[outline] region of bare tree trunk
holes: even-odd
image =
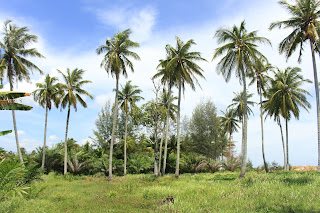
[[[165,139],[164,156],[162,172],[162,176],[165,175],[166,166],[167,152],[168,136],[169,126],[170,112],[169,114],[170,108],[170,101],[168,103],[168,108],[166,122],[166,126]],[[168,90],[169,100],[170,100],[171,94],[171,87],[169,82],[168,85]]]
[[[128,113],[126,112],[125,128],[125,134],[124,149],[124,176],[126,176],[126,172],[127,158],[127,147],[126,149],[127,143],[127,125],[128,117]]]
[[[231,131],[229,134],[229,145],[228,149],[229,147],[228,154],[229,159],[232,159],[233,157],[231,154],[231,138],[232,140],[231,135]]]
[[[286,165],[286,171],[289,171],[290,167],[289,169],[289,157],[288,142],[288,119],[286,119],[286,159],[287,157],[286,162],[287,167]]]
[[[164,139],[165,129],[166,126],[164,122],[164,126],[162,132],[160,145],[159,154],[159,167],[158,165],[159,172],[160,174],[161,167],[162,153],[163,139]]]
[[[243,84],[244,103],[244,116],[243,114],[244,119],[242,133],[242,143],[241,156],[242,160],[241,165],[241,169],[240,178],[244,177],[245,175],[247,163],[247,96],[246,83],[246,79],[245,74],[243,69],[240,71],[242,72]]]
[[[177,123],[177,156],[176,163],[175,178],[179,178],[179,171],[180,155],[180,112],[181,96],[181,75],[179,78],[179,89],[178,106]]]
[[[115,136],[116,124],[117,120],[118,106],[118,89],[119,77],[119,73],[117,73],[116,76],[116,89],[115,102],[114,106],[113,121],[112,135],[111,140],[110,146],[109,161],[109,176],[108,178],[109,182],[112,182],[112,163],[113,151],[113,147]]]
[[[320,113],[319,96],[319,89],[317,73],[316,63],[315,59],[314,50],[313,42],[310,40],[309,40],[310,42],[312,57],[313,64],[314,80],[316,96],[317,115],[317,121],[318,139],[318,170],[316,171],[320,172]]]
[[[154,146],[154,154],[155,158],[154,163],[154,177],[158,177],[159,176],[159,172],[158,163],[159,159],[158,152],[159,152],[158,147],[158,140],[157,136],[158,126],[158,121],[155,122],[154,137],[154,141],[155,139]]]
[[[67,117],[66,128],[65,138],[64,151],[65,151],[64,154],[64,176],[67,172],[67,141],[68,127],[69,123],[70,111],[70,104],[69,102],[68,109]]]
[[[261,133],[262,149],[262,153],[264,165],[266,173],[270,172],[268,170],[268,166],[266,162],[264,148],[264,136],[263,121],[262,103],[262,95],[261,86],[259,90],[260,98],[260,112],[261,128]]]
[[[46,110],[45,123],[44,137],[44,141],[42,153],[42,163],[41,168],[44,168],[45,163],[45,159],[46,145],[46,140],[47,128],[47,124],[48,110],[48,106],[46,106]]]
[[[278,123],[280,128],[282,143],[283,148],[284,160],[284,170],[286,170],[287,163],[286,160],[286,151],[284,139],[283,134],[281,122],[279,117],[279,122]]]
[[[15,112],[14,110],[10,110],[12,111],[13,122],[15,135],[17,150],[20,161],[21,164],[24,165],[23,162],[22,154],[20,148],[18,136],[18,134],[16,122]],[[9,59],[8,69],[9,75],[10,91],[13,91],[13,81],[12,70],[12,66],[10,61]]]

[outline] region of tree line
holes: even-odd
[[[252,112],[249,106],[253,104],[249,99],[252,95],[247,92],[247,80],[251,81],[249,85],[256,83],[257,91],[260,98],[261,140],[265,172],[269,172],[264,153],[263,119],[268,116],[276,121],[280,128],[282,139],[284,158],[284,169],[289,171],[289,155],[288,122],[292,117],[299,118],[300,108],[308,110],[311,106],[307,99],[309,92],[303,89],[302,84],[312,82],[303,77],[299,67],[288,67],[282,70],[273,65],[269,64],[268,60],[258,49],[258,44],[272,45],[267,38],[258,36],[258,31],[248,32],[244,20],[239,26],[235,25],[230,28],[221,28],[216,31],[215,36],[219,45],[215,50],[212,60],[217,60],[216,72],[223,76],[227,83],[234,74],[244,88],[240,93],[236,93],[232,103],[212,127],[208,124],[200,128],[194,126],[198,121],[195,117],[189,127],[192,131],[182,137],[181,126],[181,94],[188,84],[194,91],[199,85],[198,77],[204,78],[203,69],[196,63],[207,60],[202,57],[200,52],[191,51],[191,47],[197,44],[191,39],[185,42],[176,36],[176,46],[165,45],[166,57],[160,60],[152,80],[160,79],[161,85],[154,84],[155,98],[141,107],[136,106],[136,102],[142,99],[139,88],[129,81],[119,90],[119,80],[121,76],[128,77],[128,69],[134,72],[132,59],[140,61],[140,56],[131,49],[140,47],[138,43],[130,40],[131,30],[120,31],[95,50],[98,55],[103,54],[103,59],[100,66],[116,80],[114,103],[110,106],[113,110],[104,113],[108,116],[108,123],[99,125],[110,125],[111,137],[106,139],[99,130],[95,132],[96,138],[108,141],[109,164],[107,169],[109,181],[112,181],[114,149],[118,142],[117,132],[119,127],[119,108],[124,119],[123,174],[126,175],[127,161],[127,143],[130,121],[138,127],[142,125],[148,129],[152,129],[152,145],[154,161],[154,177],[165,173],[168,155],[167,151],[169,139],[170,123],[175,123],[174,136],[176,142],[175,153],[175,177],[179,178],[180,168],[181,148],[194,147],[189,151],[206,156],[208,160],[217,160],[221,153],[228,152],[227,156],[232,160],[232,134],[238,130],[240,123],[242,132],[241,157],[241,170],[240,177],[244,177],[247,167],[247,131],[248,115]],[[279,44],[279,53],[288,58],[298,49],[299,55],[298,61],[302,60],[302,52],[305,42],[309,41],[312,57],[317,106],[318,136],[318,145],[320,150],[319,123],[319,91],[316,64],[315,53],[319,52],[319,7],[320,1],[312,0],[296,0],[293,4],[283,1],[278,2],[292,16],[287,20],[270,23],[270,31],[276,27],[293,29],[291,33]],[[67,171],[68,161],[71,169],[79,161],[75,159],[74,164],[68,158],[68,130],[70,111],[72,105],[76,111],[78,105],[87,106],[82,96],[93,98],[90,93],[82,88],[86,84],[92,82],[82,79],[84,70],[77,68],[71,71],[68,67],[66,74],[58,70],[66,83],[56,82],[58,78],[47,75],[43,84],[37,84],[38,89],[33,93],[36,101],[46,109],[42,167],[44,167],[45,161],[47,118],[48,112],[53,104],[64,109],[68,106],[64,147],[64,175]],[[37,41],[37,36],[28,33],[29,29],[25,27],[19,27],[7,20],[4,24],[3,38],[0,42],[1,56],[0,70],[1,82],[4,77],[9,81],[11,92],[15,81],[30,80],[31,70],[43,71],[27,59],[27,57],[44,57],[34,48],[28,48],[29,44]],[[12,110],[13,122],[18,154],[22,165],[23,160],[19,144],[14,110]],[[203,140],[207,142],[206,133],[215,132],[210,144],[201,144]],[[177,98],[171,92],[174,87],[178,88]],[[283,136],[282,119],[285,123],[285,140]],[[209,110],[207,116],[216,116],[213,112]],[[164,145],[163,162],[161,160],[163,141]],[[194,141],[201,141],[195,148]],[[160,98],[159,90],[164,90]],[[176,98],[178,102],[176,106],[173,102]],[[186,145],[181,146],[182,140]],[[163,167],[160,173],[161,162]],[[221,143],[220,149],[216,148]]]

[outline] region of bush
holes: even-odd
[[[181,159],[181,172],[188,173],[194,173],[198,171],[202,171],[205,170],[206,165],[205,161],[206,163],[205,157],[198,154],[193,153],[189,153],[184,155],[183,155]]]
[[[129,156],[128,163],[128,169],[129,173],[137,174],[142,173],[148,173],[153,168],[153,164],[154,160],[150,157],[148,155],[142,154],[132,154]]]
[[[26,169],[22,167],[20,163],[16,160],[9,160],[3,159],[0,163],[0,199],[2,200],[10,196],[10,195],[15,196],[16,194],[20,195],[25,194],[27,194],[26,189],[28,189],[24,186],[25,182]]]
[[[237,157],[235,158],[228,158],[228,159],[223,161],[222,163],[222,167],[227,170],[230,171],[234,171],[235,169],[240,168],[241,164],[241,162],[239,158]]]
[[[208,159],[210,160],[202,160],[200,164],[197,166],[196,171],[199,172],[208,172],[208,171],[212,173],[219,171],[221,167],[221,163],[213,160]]]

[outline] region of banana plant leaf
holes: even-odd
[[[3,136],[8,134],[12,132],[12,130],[6,130],[4,131],[0,131],[0,136]]]
[[[1,103],[1,100],[0,102],[0,110],[22,110],[27,111],[32,109],[33,107],[18,103],[11,102]]]
[[[0,100],[9,100],[22,97],[29,96],[32,94],[23,92],[8,91],[4,91],[0,92]]]

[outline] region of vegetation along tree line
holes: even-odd
[[[269,172],[264,149],[265,144],[263,124],[267,117],[273,118],[280,128],[283,150],[284,170],[289,170],[289,122],[292,117],[298,119],[302,108],[308,111],[312,107],[307,98],[311,94],[302,88],[304,84],[313,82],[303,77],[301,67],[288,67],[282,70],[271,64],[261,51],[260,45],[272,45],[268,38],[260,36],[258,31],[247,31],[245,21],[231,27],[217,29],[214,36],[219,46],[215,49],[211,60],[217,62],[216,71],[228,82],[231,77],[236,77],[243,88],[241,92],[234,92],[235,96],[229,106],[218,117],[216,105],[210,100],[204,100],[196,106],[190,118],[181,116],[181,103],[182,93],[188,85],[194,90],[200,86],[198,78],[205,78],[204,70],[197,63],[207,60],[200,53],[190,49],[196,47],[196,42],[192,39],[183,42],[177,35],[174,45],[166,44],[165,49],[165,58],[160,59],[153,77],[155,98],[138,107],[137,103],[143,99],[141,89],[128,80],[124,85],[119,85],[119,78],[128,78],[129,70],[134,73],[134,61],[141,59],[134,49],[140,47],[138,43],[131,40],[131,29],[119,31],[96,49],[96,53],[103,56],[100,66],[115,79],[115,97],[113,103],[108,101],[95,122],[96,128],[93,132],[92,144],[78,145],[73,138],[68,138],[68,127],[72,107],[77,111],[79,104],[87,108],[85,96],[94,97],[82,87],[93,82],[83,79],[84,70],[77,68],[70,68],[58,71],[64,82],[58,82],[58,78],[47,74],[43,82],[35,84],[37,88],[33,93],[34,100],[45,109],[44,145],[30,154],[23,154],[19,142],[16,121],[15,110],[31,110],[28,106],[13,107],[14,98],[25,96],[14,92],[14,83],[22,81],[30,81],[30,76],[34,70],[42,74],[43,70],[29,60],[35,57],[41,58],[45,57],[35,49],[28,46],[37,41],[37,36],[30,34],[28,27],[19,27],[9,20],[4,22],[3,35],[0,45],[0,70],[1,84],[7,80],[10,85],[10,92],[0,92],[0,105],[2,109],[12,110],[12,116],[18,157],[21,166],[37,165],[47,172],[56,171],[65,174],[69,171],[74,174],[85,174],[104,173],[111,182],[113,173],[124,176],[128,173],[148,173],[153,171],[155,177],[169,173],[174,173],[177,179],[181,172],[217,171],[222,165],[225,169],[232,170],[241,167],[240,177],[244,177],[248,166],[247,145],[248,119],[255,104],[249,99],[254,95],[248,92],[248,86],[255,85],[259,100],[261,128],[261,145],[265,171]],[[299,52],[298,62],[303,59],[302,49],[305,42],[309,42],[312,58],[316,98],[318,135],[318,157],[320,166],[320,119],[319,90],[316,65],[316,52],[319,53],[320,2],[315,0],[300,0],[290,5],[286,0],[278,3],[288,11],[290,17],[286,20],[271,23],[269,29],[284,28],[292,30],[279,45],[279,52],[289,59],[295,51]],[[51,148],[46,145],[48,115],[53,106],[63,109],[67,108],[65,140]],[[232,135],[241,129],[242,133],[241,154],[236,157]],[[7,158],[14,161],[14,155],[2,150],[0,160]],[[176,86],[178,94],[172,93]],[[283,135],[283,121],[285,130]]]

